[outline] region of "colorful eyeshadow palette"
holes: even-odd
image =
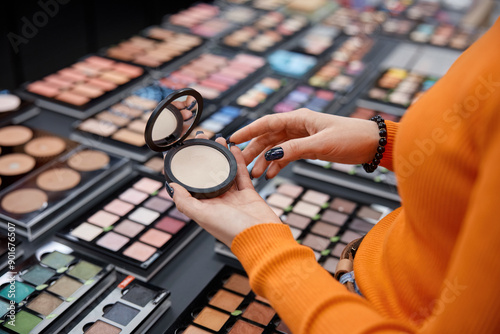
[[[398,107],[405,108],[413,104],[416,100],[436,83],[439,78],[435,76],[424,75],[422,74],[399,68],[389,68],[381,74],[375,82],[373,87],[368,90],[367,94],[367,98],[374,101]]]
[[[246,26],[234,31],[222,39],[222,43],[227,46],[257,53],[265,53],[293,36],[308,26],[308,21],[306,17],[301,15],[293,15],[287,16],[279,12],[272,11],[264,14],[251,25]]]
[[[35,107],[33,103],[28,101],[24,100],[15,94],[7,90],[0,90],[0,127],[10,123],[18,124],[27,120],[35,116],[39,113],[39,109]]]
[[[161,86],[174,90],[190,87],[196,90],[207,100],[216,100],[225,96],[229,92],[242,84],[266,64],[265,59],[261,57],[244,53],[236,53],[232,51],[218,49],[203,54],[158,81]]]
[[[81,203],[80,195],[98,183],[104,181],[107,177],[112,175],[127,163],[126,159],[110,155],[104,152],[81,147],[41,168],[19,182],[0,192],[0,221],[6,230],[8,222],[16,224],[16,232],[25,236],[30,240],[37,238],[63,219],[62,215],[55,216],[59,209],[63,208],[68,211],[77,202]]]
[[[296,47],[292,50],[299,52],[315,56],[319,56],[323,54],[326,50],[333,46],[334,42],[341,33],[340,29],[336,27],[323,25],[316,25],[309,29],[306,34],[301,37],[298,41]]]
[[[238,106],[247,108],[253,111],[260,107],[264,103],[269,99],[274,96],[288,85],[291,80],[284,78],[280,78],[276,76],[264,76],[260,81],[256,83],[246,91],[237,97],[235,102]]]
[[[243,271],[225,266],[210,282],[183,312],[166,332],[165,334],[207,334],[216,333],[239,334],[291,334],[291,332],[278,316],[267,300],[254,294],[251,290],[248,277]]]
[[[151,326],[167,311],[171,304],[169,298],[170,292],[164,289],[140,281],[131,276],[127,276],[109,292],[107,291],[102,295],[107,295],[96,306],[92,305],[82,312],[83,318],[80,316],[76,325],[71,324],[64,329],[64,333],[77,334],[96,334],[100,333],[104,334],[125,333],[146,333]]]
[[[321,112],[325,112],[335,99],[335,92],[323,89],[319,89],[312,87],[303,85],[299,85],[292,91],[285,96],[282,100],[275,104],[273,108],[272,107],[273,112],[278,113],[289,112],[301,108],[307,108],[314,111]]]
[[[340,45],[332,54],[324,65],[315,73],[309,78],[309,84],[316,87],[325,88],[339,92],[345,93],[353,89],[355,81],[366,69],[366,65],[363,60],[368,53],[372,48],[374,44],[373,38],[357,36],[349,38]]]
[[[158,27],[153,27],[148,29],[145,33],[146,37],[138,36],[134,36],[129,39],[107,49],[105,53],[107,57],[151,68],[160,68],[168,64],[198,47],[203,44],[203,39],[199,37],[188,34],[176,32],[171,30]]]
[[[268,61],[271,67],[275,72],[288,76],[294,77],[300,79],[308,73],[318,62],[316,57],[308,55],[301,53],[290,51],[280,49],[275,51],[268,56]]]
[[[415,27],[416,23],[415,21],[402,18],[394,18],[392,17],[387,19],[382,25],[382,32],[387,35],[395,37],[407,37],[410,32]]]
[[[434,24],[422,23],[415,27],[415,28],[409,35],[409,37],[412,41],[420,43],[428,43],[435,46],[448,47],[455,49],[462,50],[466,49],[479,36],[478,31],[471,29],[463,29],[447,23]]]
[[[60,333],[65,324],[79,314],[83,308],[114,282],[115,274],[113,265],[107,265],[82,259],[70,248],[52,241],[41,248],[31,257],[17,267],[14,271],[8,272],[0,278],[0,330],[6,333],[26,334],[31,333]]]
[[[133,83],[144,74],[143,68],[97,56],[90,56],[76,63],[53,74],[47,76],[42,79],[26,85],[25,90],[28,96],[37,98],[37,102],[40,106],[78,118],[83,118],[98,110],[101,105],[105,103],[112,93]]]
[[[164,188],[164,178],[160,176],[146,176],[142,173],[133,172],[109,195],[103,195],[96,201],[96,205],[63,229],[58,235],[71,243],[76,248],[105,259],[117,265],[121,271],[139,276],[148,280],[180,251],[184,246],[200,232],[199,226],[177,210],[173,202]]]
[[[78,145],[75,142],[59,137],[47,132],[19,125],[9,125],[4,127],[0,128],[0,190],[2,190],[48,163],[66,154]]]
[[[210,138],[219,133],[226,132],[230,132],[226,129],[236,127],[245,120],[241,117],[245,114],[242,108],[231,106],[224,106],[217,110],[204,120],[193,130],[188,138],[194,138],[197,131],[202,131]]]
[[[360,13],[357,9],[341,7],[322,21],[322,24],[329,26],[333,26],[343,30],[344,33],[351,36],[364,35],[371,35],[378,31],[380,24],[386,20],[387,14],[383,11],[363,11]]]

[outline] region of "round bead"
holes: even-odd
[[[382,128],[386,128],[386,124],[383,122],[379,122],[378,125],[380,129]]]
[[[380,160],[378,159],[373,159],[372,163],[375,165],[375,166],[380,164]]]
[[[381,146],[378,146],[377,150],[379,154],[380,153],[384,153],[385,151],[385,147]]]
[[[379,135],[382,137],[386,137],[387,136],[387,132],[386,129],[380,129],[379,131]]]
[[[379,160],[383,158],[383,155],[380,153],[376,153],[375,156],[375,158]]]
[[[385,138],[380,138],[379,143],[379,145],[384,146],[387,144],[387,139]]]

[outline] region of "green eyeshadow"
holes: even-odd
[[[75,258],[74,256],[69,255],[61,253],[57,251],[55,251],[45,256],[44,256],[41,262],[42,263],[52,268],[57,269],[68,266]]]
[[[4,287],[0,292],[0,296],[1,296],[9,300],[13,300],[17,303],[21,302],[22,301],[29,295],[36,290],[35,289],[35,288],[21,282],[17,281],[16,280],[14,284],[15,292],[15,296],[13,296],[13,299],[9,297],[9,293],[11,285],[9,284]]]
[[[8,312],[9,308],[9,303],[4,302],[0,300],[0,318]]]
[[[29,269],[26,273],[22,275],[23,280],[28,282],[36,286],[43,284],[52,277],[55,273],[55,271],[49,268],[43,267],[37,264]]]
[[[86,281],[92,278],[98,273],[100,272],[102,268],[101,267],[88,262],[82,260],[76,265],[71,268],[67,273],[72,276],[80,279],[84,281]]]
[[[15,315],[15,326],[10,325],[8,321],[4,323],[4,327],[14,331],[20,334],[26,334],[30,333],[33,328],[43,320],[37,316],[33,315],[32,314],[22,310]]]

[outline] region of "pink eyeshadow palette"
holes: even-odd
[[[215,333],[234,334],[291,334],[290,330],[279,317],[274,309],[269,305],[269,301],[257,295],[251,290],[248,278],[244,272],[225,265],[181,314],[164,334],[190,333],[195,334]]]
[[[207,100],[217,100],[225,96],[231,91],[242,84],[262,68],[266,62],[264,58],[257,56],[244,53],[236,53],[225,50],[219,49],[201,55],[159,80],[160,86],[175,90],[183,88],[190,87],[196,90]]]
[[[341,7],[332,14],[325,18],[322,22],[324,25],[336,27],[342,30],[346,35],[354,36],[359,35],[371,35],[377,31],[382,23],[387,19],[387,13],[383,11],[364,11],[360,13],[359,11],[353,8],[349,8]]]
[[[293,50],[294,51],[303,53],[315,56],[320,56],[333,45],[341,33],[340,29],[336,27],[323,25],[316,25],[307,31],[297,42],[297,44]]]
[[[176,253],[200,231],[199,227],[187,217],[179,212],[170,198],[166,194],[161,176],[147,176],[141,173],[132,172],[131,176],[122,181],[110,194],[103,194],[97,205],[90,209],[59,233],[60,237],[88,251],[94,256],[106,259],[120,268],[134,273],[148,279],[164,266]]]
[[[27,92],[32,94],[39,99],[41,106],[46,106],[52,110],[64,113],[77,118],[83,118],[87,116],[98,108],[100,102],[109,97],[111,93],[135,81],[144,74],[143,68],[97,56],[91,56],[66,68],[60,70],[37,81],[28,84],[25,88]]]
[[[325,64],[309,78],[309,84],[316,87],[325,88],[342,93],[346,93],[353,89],[356,78],[360,77],[364,71],[366,67],[364,59],[372,49],[375,41],[369,37],[363,36],[355,36],[347,39],[328,57]]]
[[[177,32],[159,27],[151,27],[145,33],[146,37],[138,36],[134,36],[106,50],[107,57],[151,68],[160,68],[168,64],[198,47],[203,44],[203,39],[197,36]]]
[[[323,89],[319,89],[312,87],[303,85],[299,85],[292,91],[285,96],[282,100],[275,104],[272,110],[276,113],[280,113],[289,112],[301,108],[307,108],[314,111],[321,112],[326,112],[327,110],[332,104],[335,99],[335,92]]]
[[[252,86],[246,91],[236,98],[235,102],[238,106],[247,108],[251,110],[256,110],[264,103],[271,98],[276,95],[289,84],[292,80],[280,77],[274,76],[264,76],[260,81],[256,83]]]

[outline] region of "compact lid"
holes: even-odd
[[[152,113],[147,123],[145,131],[145,142],[152,151],[163,152],[178,143],[180,143],[189,136],[194,127],[198,124],[203,107],[203,99],[200,93],[191,88],[183,88],[172,93],[159,103]]]

